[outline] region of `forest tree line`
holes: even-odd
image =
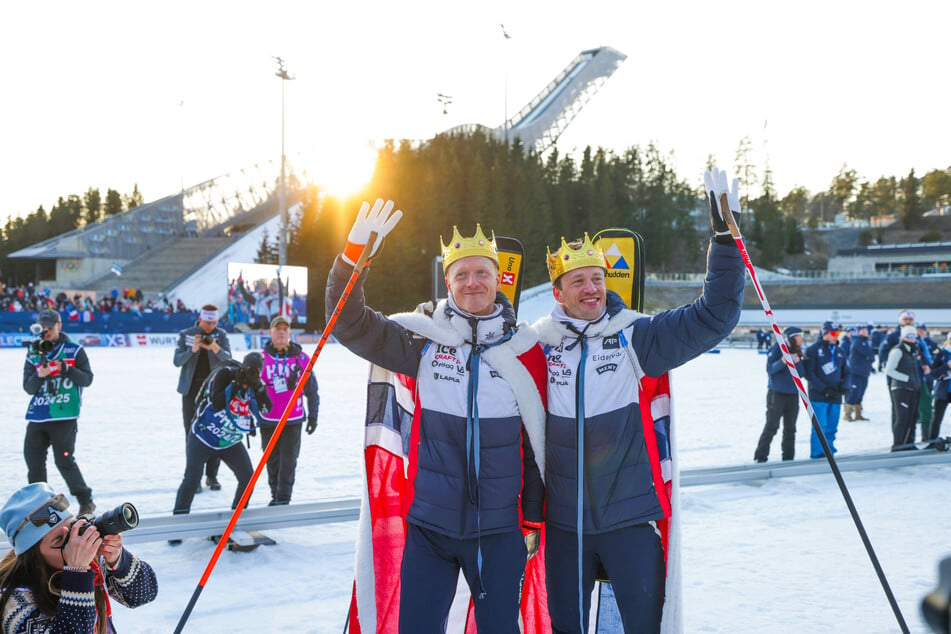
[[[366,288],[370,304],[386,313],[407,310],[432,295],[432,260],[439,252],[440,236],[447,240],[456,224],[464,235],[471,235],[478,221],[485,231],[518,238],[525,247],[523,288],[547,281],[544,263],[546,247],[558,248],[562,236],[569,240],[612,226],[630,227],[645,236],[648,272],[702,272],[710,233],[708,211],[698,176],[686,179],[677,174],[672,159],[653,146],[629,148],[621,154],[588,147],[578,159],[553,151],[542,157],[526,151],[517,142],[510,147],[478,132],[468,135],[440,135],[423,144],[389,143],[380,151],[373,179],[364,190],[366,198],[392,198],[405,215],[389,238]],[[786,255],[804,252],[803,228],[815,227],[843,213],[859,218],[893,214],[909,227],[915,227],[926,209],[951,203],[951,169],[931,171],[919,180],[912,171],[904,178],[888,177],[871,184],[860,180],[855,172],[844,167],[825,192],[812,195],[801,186],[780,199],[767,169],[759,178],[739,150],[732,171],[742,176],[744,193],[759,188],[761,196],[743,199],[744,207],[753,211],[743,219],[743,230],[760,266],[771,267],[781,264]],[[288,264],[308,266],[312,320],[323,322],[323,289],[333,258],[342,248],[362,198],[345,201],[321,197],[313,187],[306,192],[303,218],[292,230]]]
[[[38,280],[24,279],[24,275],[29,277],[35,269],[33,263],[7,258],[9,254],[70,231],[115,215],[143,204],[145,200],[135,184],[133,192],[125,196],[110,187],[104,197],[98,188],[91,187],[82,195],[72,194],[59,198],[48,213],[42,205],[26,216],[10,216],[0,231],[0,272],[2,281],[8,284],[15,284]]]
[[[388,241],[366,288],[374,306],[386,312],[407,310],[432,294],[432,260],[438,254],[440,235],[447,240],[456,224],[464,235],[471,235],[478,220],[487,232],[516,237],[525,245],[524,287],[547,280],[544,264],[546,247],[557,248],[563,235],[568,240],[608,227],[621,226],[637,230],[646,240],[647,269],[651,272],[702,272],[710,222],[698,174],[684,178],[675,171],[673,157],[652,146],[630,148],[621,153],[588,147],[578,156],[560,154],[556,149],[542,156],[524,150],[517,139],[510,147],[480,132],[463,135],[439,135],[424,143],[389,142],[379,151],[375,172],[363,195],[346,202],[324,195],[311,185],[304,190],[304,215],[290,231],[289,264],[309,266],[311,317],[323,316],[323,286],[334,255],[341,249],[362,198],[392,198],[406,215]],[[801,186],[780,197],[773,186],[771,172],[749,164],[748,144],[741,141],[731,171],[741,179],[744,207],[753,211],[743,221],[743,230],[760,266],[772,267],[804,249],[803,229],[819,226],[841,214],[860,219],[892,214],[910,229],[917,225],[926,209],[951,204],[951,169],[934,170],[918,178],[912,169],[905,177],[887,176],[869,182],[844,165],[825,191],[813,194]],[[110,188],[103,197],[97,188],[60,198],[48,213],[42,206],[26,216],[9,218],[0,232],[0,268],[4,282],[25,283],[33,266],[20,271],[16,261],[5,258],[9,253],[142,204],[138,187],[127,197]],[[258,256],[273,257],[274,249],[262,248]]]

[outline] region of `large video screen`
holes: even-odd
[[[293,326],[306,324],[307,276],[308,271],[306,267],[234,262],[228,262],[228,282],[229,286],[227,312],[229,321],[236,324],[247,323],[253,328],[267,329],[272,318],[280,314],[286,316]]]

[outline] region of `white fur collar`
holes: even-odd
[[[552,315],[548,315],[536,321],[531,327],[537,334],[540,343],[544,345],[558,345],[566,337],[576,337],[575,333],[568,330],[564,323],[555,320]],[[587,336],[598,336],[606,334],[613,334],[629,326],[638,319],[647,315],[628,309],[623,309],[608,319],[592,324],[587,331]]]
[[[545,429],[546,413],[534,380],[526,368],[517,357],[531,349],[537,342],[535,331],[523,322],[509,341],[483,351],[483,357],[511,386],[542,477],[545,477]],[[408,330],[425,338],[443,345],[462,346],[470,333],[470,327],[466,320],[446,311],[446,300],[441,300],[431,316],[418,312],[394,314],[389,317]],[[486,329],[491,330],[501,324],[501,317],[485,320]],[[483,333],[483,323],[479,325],[480,340]]]

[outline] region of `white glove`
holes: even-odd
[[[403,213],[399,210],[393,211],[394,204],[391,200],[384,203],[383,199],[377,199],[371,208],[368,202],[363,202],[348,236],[348,242],[341,258],[353,266],[356,262],[369,240],[371,233],[376,233],[377,237],[373,245],[370,245],[370,258],[376,253],[386,235],[394,228],[401,218]]]
[[[714,169],[705,171],[703,177],[710,205],[712,227],[718,242],[732,242],[731,235],[720,208],[722,195],[726,195],[729,208],[734,215],[735,221],[739,224],[741,210],[738,193],[738,179],[734,178],[728,187],[728,177],[726,171],[713,167]]]

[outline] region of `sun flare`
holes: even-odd
[[[373,174],[377,159],[377,149],[371,142],[362,143],[336,144],[332,147],[316,149],[304,156],[302,166],[306,172],[307,179],[315,184],[329,195],[340,198],[345,198],[355,195],[368,184]]]

